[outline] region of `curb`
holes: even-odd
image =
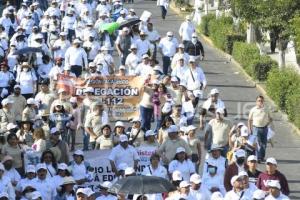
[[[267,99],[272,105],[273,106],[277,107],[277,106],[274,101],[270,98],[265,90],[260,83],[255,81],[243,68],[239,63],[232,58],[232,56],[223,51],[219,49],[215,46],[210,38],[202,34],[198,31],[197,32],[204,42],[215,49],[218,53],[229,59],[230,59],[233,64],[245,77],[251,81],[261,94],[267,98]],[[293,123],[288,120],[288,115],[280,110],[277,111],[283,116],[283,117],[291,128],[292,133],[295,133],[300,136],[300,129],[293,124]],[[171,9],[177,14],[182,17],[184,14],[180,12],[178,8],[176,7],[175,7],[174,3],[171,3],[170,6]]]

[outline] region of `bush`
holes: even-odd
[[[210,21],[216,18],[215,14],[211,13],[210,14],[203,16],[201,20],[200,28],[200,32],[207,36],[209,36],[209,28],[208,30],[209,23]]]
[[[291,96],[294,95],[295,91],[299,91],[300,83],[300,77],[298,73],[291,69],[287,69],[281,70],[275,68],[271,70],[268,76],[267,83],[266,82],[267,92],[268,94],[283,111],[287,111],[287,99],[289,99],[289,101],[293,101]]]
[[[267,78],[269,71],[273,68],[277,68],[278,66],[277,62],[273,60],[268,56],[261,56],[259,60],[254,60],[251,67],[252,73],[253,78],[260,81],[264,81],[268,79]]]
[[[288,115],[290,121],[294,122],[295,125],[299,128],[300,128],[300,87],[298,87],[291,95],[287,96],[286,105],[286,111]]]
[[[226,47],[226,35],[229,35],[233,33],[233,19],[230,17],[221,17],[217,19],[213,19],[209,21],[208,26],[209,35],[216,46],[224,51],[225,51]]]
[[[230,53],[228,54],[232,54],[233,46],[235,42],[245,42],[246,38],[246,36],[245,35],[233,34],[228,34],[230,35],[226,35],[225,42],[225,52]]]
[[[253,76],[252,65],[254,61],[259,60],[260,54],[259,55],[259,50],[256,46],[255,44],[249,44],[241,42],[235,42],[233,48],[232,55],[235,60],[239,63],[241,64],[241,65],[250,76]]]

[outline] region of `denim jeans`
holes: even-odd
[[[77,78],[82,74],[82,70],[84,70],[82,68],[84,67],[77,65],[72,65],[71,68],[71,72],[75,74]]]
[[[166,76],[168,74],[168,70],[171,63],[171,61],[170,57],[166,56],[163,56],[163,72]]]
[[[160,6],[161,8],[161,13],[162,19],[165,19],[167,12],[166,8],[164,7],[166,6]]]
[[[140,105],[140,110],[141,124],[141,128],[145,131],[146,131],[151,129],[151,121],[153,113],[153,108],[148,108],[141,106]]]
[[[257,138],[259,147],[258,152],[258,160],[263,160],[265,158],[267,143],[267,138],[268,128],[267,126],[265,127],[253,127],[253,136],[254,134]]]
[[[82,132],[83,134],[83,149],[84,151],[88,151],[89,149],[89,142],[90,136],[87,132],[83,130]]]

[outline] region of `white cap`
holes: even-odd
[[[90,62],[89,65],[89,67],[96,67],[96,64],[94,62]]]
[[[112,183],[108,181],[104,181],[106,182],[100,183],[100,186],[103,188],[107,188],[107,189],[111,188],[112,184]]]
[[[75,179],[71,176],[67,176],[69,177],[64,177],[63,180],[63,185],[72,184],[76,184],[76,183]]]
[[[192,37],[197,37],[197,35],[194,31],[194,33],[192,33]]]
[[[237,125],[237,127],[242,126],[246,126],[245,123],[241,122],[240,121]]]
[[[66,36],[67,34],[67,32],[60,32],[60,34],[58,35],[62,36]]]
[[[5,171],[4,165],[0,162],[0,170]]]
[[[125,14],[125,12],[126,11],[122,10],[121,9],[120,14]]]
[[[13,123],[8,123],[7,128],[7,130],[11,130],[17,128],[18,126]]]
[[[31,98],[27,99],[27,104],[32,104],[30,105],[36,104],[36,102],[34,98]]]
[[[9,198],[8,194],[5,192],[1,192],[0,194],[0,198],[5,198],[3,197]]]
[[[63,88],[60,88],[57,93],[59,94],[67,91]]]
[[[76,150],[73,154],[74,155],[84,156],[84,152],[81,150],[80,149]]]
[[[27,165],[26,169],[26,173],[36,173],[36,170],[34,165]]]
[[[211,88],[210,95],[219,94],[219,92],[217,88],[213,88],[212,90]]]
[[[191,20],[191,16],[189,15],[188,14],[185,18],[187,19],[185,20]]]
[[[135,173],[135,172],[134,168],[130,167],[127,167],[125,170],[125,175],[130,175]]]
[[[130,121],[133,122],[141,122],[141,118],[138,116],[136,117],[135,117]]]
[[[239,178],[240,177],[248,176],[246,177],[250,176],[246,173],[248,172],[243,171],[240,171],[238,174]]]
[[[209,152],[213,151],[214,150],[222,150],[223,149],[220,145],[216,144],[212,144],[210,149]]]
[[[108,51],[110,49],[106,46],[103,46],[99,49],[102,51]]]
[[[132,7],[131,9],[130,7],[129,12],[135,12],[135,11]]]
[[[149,55],[148,54],[144,54],[142,57],[142,59],[144,59],[149,58]]]
[[[178,127],[175,125],[171,125],[167,130],[168,133],[177,133],[178,131]]]
[[[195,62],[195,58],[191,56],[190,56],[189,60],[189,64],[191,62]]]
[[[53,134],[58,132],[58,129],[55,127],[54,127],[50,129],[50,133]]]
[[[129,30],[129,28],[127,27],[123,27],[122,30],[122,32],[128,32]]]
[[[232,177],[231,180],[231,184],[233,187],[234,182],[235,182],[240,178],[238,177],[240,176],[236,175]]]
[[[119,68],[119,70],[123,69],[124,71],[126,69],[125,65],[120,65]]]
[[[76,194],[83,193],[81,194],[87,195],[85,188],[79,188],[76,192]]]
[[[118,121],[115,123],[115,127],[125,127],[124,123],[122,121]]]
[[[181,181],[182,179],[182,175],[180,171],[176,170],[172,173],[172,180],[175,181]]]
[[[124,170],[129,166],[125,163],[120,163],[118,166],[118,170]]]
[[[77,98],[75,97],[71,97],[69,101],[71,102],[69,103],[77,103]]]
[[[246,157],[246,153],[245,152],[243,149],[238,149],[238,150],[234,152],[234,153],[237,158]]]
[[[87,197],[90,197],[94,194],[96,193],[91,189],[92,188],[86,187],[85,190]]]
[[[121,134],[123,135],[120,135],[119,140],[120,138],[120,142],[128,142],[128,138],[125,134]]]
[[[223,114],[225,113],[223,108],[217,108],[216,113]]]
[[[42,197],[40,192],[39,191],[35,191],[31,193],[31,199],[34,200],[35,200]]]
[[[82,41],[76,38],[73,42],[75,44],[80,44],[81,42]]]
[[[267,187],[269,187],[276,188],[280,190],[281,188],[281,186],[279,180],[268,180],[267,183]]]
[[[178,46],[178,48],[184,48],[184,44],[182,43],[181,42]]]
[[[190,183],[186,181],[181,181],[179,185],[180,189],[181,188],[189,187],[190,185]]]
[[[258,160],[256,156],[254,155],[250,155],[247,159],[248,163],[250,161],[257,161]]]
[[[171,78],[171,82],[179,82],[179,80],[176,76],[172,76]]]
[[[18,88],[21,89],[21,86],[20,85],[16,85],[15,84],[14,89]]]
[[[161,67],[162,66],[157,65],[155,66],[154,66],[153,70],[156,71],[160,71],[162,74],[163,71]]]
[[[193,125],[190,125],[186,128],[186,132],[192,131],[197,129],[197,127]]]
[[[173,32],[172,31],[168,31],[166,35],[169,36],[173,36]]]
[[[271,158],[267,158],[266,163],[266,164],[270,163],[274,165],[277,165],[277,162],[275,158],[273,157],[269,157]]]
[[[266,195],[266,193],[262,190],[255,190],[252,197],[254,199],[264,199]]]
[[[88,87],[84,89],[84,93],[94,93],[94,88],[90,87]]]
[[[249,136],[249,134],[247,126],[242,126],[240,130],[241,132],[241,136],[245,137],[248,136]]]
[[[13,161],[13,157],[9,155],[8,155],[4,156],[4,158],[2,159],[2,163],[5,163],[7,161]]]
[[[36,165],[36,171],[41,170],[39,169],[43,169],[47,170],[47,167],[45,163],[40,163]]]
[[[68,166],[64,163],[59,163],[57,167],[59,170],[67,170],[68,168]]]
[[[137,49],[137,46],[134,42],[132,45],[131,43],[130,49]]]
[[[190,182],[197,184],[201,183],[202,179],[201,181],[201,176],[200,175],[195,173],[196,174],[191,175],[190,180]]]
[[[186,149],[182,147],[178,147],[176,150],[176,155],[177,153],[186,152],[185,150]]]
[[[3,99],[1,103],[3,107],[4,106],[8,104],[12,104],[13,102],[13,101],[7,98],[6,98],[4,99]]]
[[[145,137],[151,136],[155,136],[157,134],[152,130],[148,130],[147,132],[146,130]]]

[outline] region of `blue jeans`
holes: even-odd
[[[145,131],[146,131],[151,129],[151,121],[153,113],[153,108],[148,108],[141,106],[140,105],[140,110],[141,124],[141,128]]]
[[[90,136],[87,132],[83,130],[82,132],[83,134],[83,149],[84,151],[88,151],[89,149],[89,142]]]
[[[259,146],[258,153],[258,160],[263,160],[265,158],[267,143],[267,138],[268,128],[267,126],[265,127],[253,127],[253,136],[254,134],[257,138]]]
[[[161,8],[161,13],[162,19],[165,19],[167,12],[166,8],[164,7],[166,6],[160,6]]]
[[[168,74],[168,70],[171,63],[171,61],[170,57],[166,56],[163,56],[163,72],[166,76]]]

